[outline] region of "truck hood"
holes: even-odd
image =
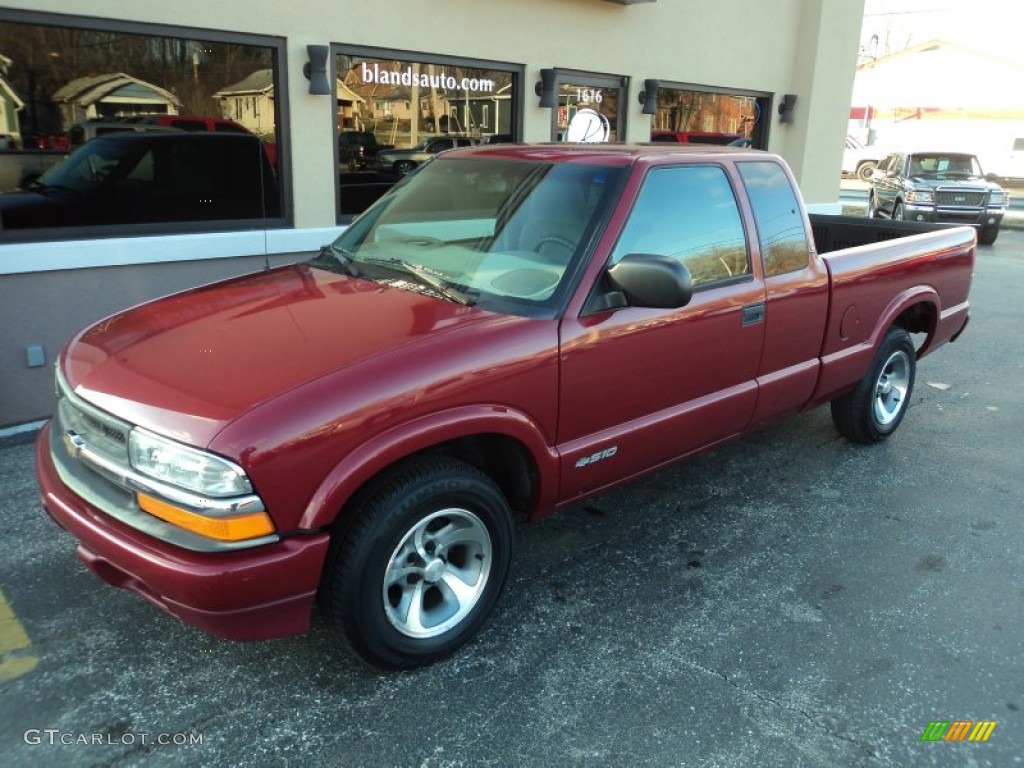
[[[113,316],[80,333],[66,348],[61,361],[63,375],[73,391],[87,401],[127,421],[195,445],[206,446],[220,430],[246,410],[318,377],[438,334],[501,319],[502,315],[298,264],[172,295]]]
[[[941,187],[970,189],[968,190],[986,192],[1000,189],[999,185],[988,181],[981,177],[975,176],[939,177],[932,175],[912,175],[910,179],[915,186],[933,189]]]

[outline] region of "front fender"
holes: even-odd
[[[357,490],[377,474],[404,458],[454,439],[484,434],[498,434],[517,440],[530,454],[537,468],[538,489],[534,506],[539,509],[553,506],[558,496],[559,463],[557,451],[544,440],[542,431],[528,416],[506,406],[494,405],[474,405],[450,409],[427,415],[393,428],[372,438],[349,453],[322,481],[312,496],[299,521],[299,529],[314,530],[329,526]]]

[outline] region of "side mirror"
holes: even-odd
[[[607,271],[608,278],[625,296],[630,305],[651,308],[681,308],[690,302],[693,293],[692,278],[687,267],[680,262],[667,256],[648,254],[628,254]]]
[[[994,183],[1000,183],[1000,178],[997,174],[993,173],[989,173],[985,175],[985,180]]]

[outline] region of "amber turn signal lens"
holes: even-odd
[[[273,524],[266,511],[225,517],[213,517],[204,515],[172,505],[153,497],[141,493],[137,494],[139,508],[167,522],[205,537],[225,541],[239,541],[274,534]]]

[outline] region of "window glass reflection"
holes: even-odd
[[[802,214],[802,206],[798,203],[792,186],[782,167],[772,162],[743,162],[737,164],[752,206],[757,227],[765,273],[767,277],[801,269],[807,266],[807,235]]]
[[[613,264],[629,253],[657,254],[677,259],[689,267],[695,287],[745,275],[751,271],[741,219],[734,194],[723,169],[717,166],[681,166],[653,170],[648,174],[612,257]]]
[[[0,238],[17,241],[21,229],[201,222],[278,218],[282,215],[277,174],[276,51],[274,47],[77,27],[0,21]],[[101,148],[91,143],[109,139]]]
[[[515,139],[516,77],[513,71],[424,60],[384,59],[342,54],[337,56],[336,111],[340,208],[341,214],[359,214],[404,176],[445,150],[478,144],[509,142]]]

